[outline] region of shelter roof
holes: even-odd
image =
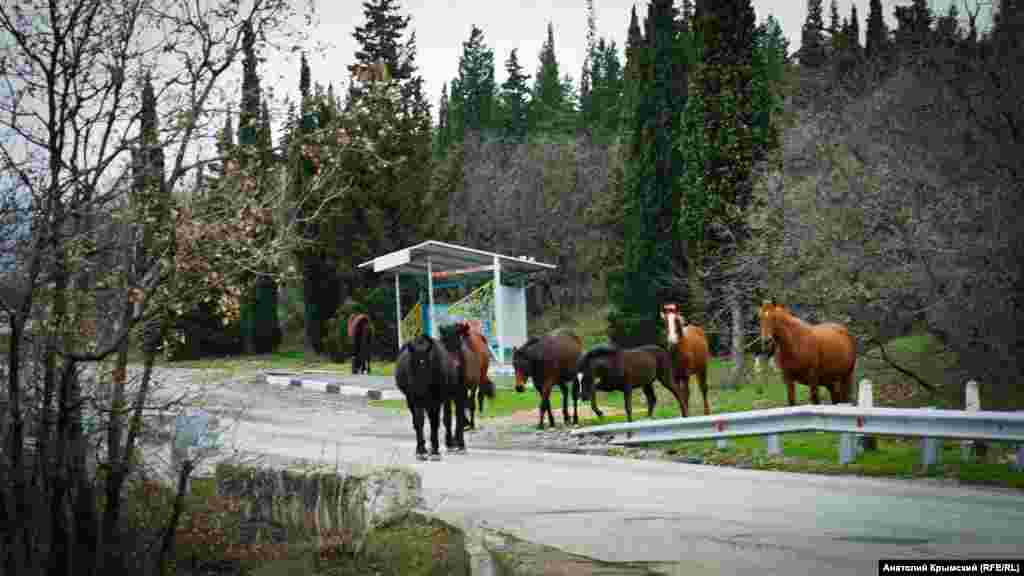
[[[439,278],[451,275],[472,273],[492,270],[495,257],[499,260],[502,272],[517,274],[526,274],[557,269],[556,265],[540,262],[526,256],[514,257],[438,241],[430,240],[380,256],[358,265],[359,269],[369,269],[375,272],[388,272],[396,274],[425,275],[427,270],[427,261],[429,257],[434,277]]]

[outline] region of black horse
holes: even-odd
[[[371,341],[373,332],[373,328],[370,322],[369,316],[363,313],[357,313],[349,317],[348,324],[348,336],[353,345],[354,352],[352,358],[352,374],[370,374],[370,363]]]
[[[423,334],[403,346],[398,358],[395,374],[397,387],[404,393],[412,418],[417,438],[416,457],[425,461],[427,454],[423,432],[424,411],[429,418],[431,430],[431,459],[440,460],[438,429],[440,422],[440,413],[443,405],[446,445],[450,452],[461,452],[465,450],[464,436],[466,393],[464,388],[460,389],[461,383],[450,355],[441,342]],[[456,426],[454,437],[451,430],[450,402],[455,402]]]

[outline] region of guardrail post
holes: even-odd
[[[771,434],[766,437],[767,449],[767,453],[774,456],[782,454],[781,436],[778,434]]]
[[[979,384],[976,380],[971,380],[966,383],[965,390],[965,411],[970,412],[975,412],[980,410],[980,393]],[[974,458],[975,452],[975,442],[972,440],[961,441],[961,457],[963,461],[970,461]]]
[[[1016,460],[1014,468],[1017,472],[1024,472],[1024,444],[1019,444],[1017,448]]]
[[[853,433],[845,432],[839,434],[839,458],[840,464],[849,464],[855,460],[857,453],[857,435]],[[842,403],[835,406],[840,406],[853,407],[852,403]]]
[[[927,437],[921,439],[922,464],[926,469],[931,466],[938,464],[941,451],[942,441],[940,438],[931,438]],[[929,406],[924,410],[934,410],[936,406]]]
[[[858,397],[858,406],[862,408],[869,408],[873,407],[873,387],[872,382],[868,379],[862,379],[859,384]],[[861,453],[865,451],[877,451],[877,438],[873,436],[862,435],[858,435],[856,444],[857,454]]]

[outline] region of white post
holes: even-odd
[[[428,254],[427,259],[428,291],[428,319],[430,323],[430,334],[434,339],[438,338],[439,333],[434,313],[433,280],[433,272],[431,258]]]
[[[397,346],[400,351],[403,344],[401,324],[402,318],[401,314],[400,293],[400,284],[399,273],[395,272],[395,289],[396,319],[397,341]]]
[[[754,356],[754,373],[759,375],[761,372],[761,368],[760,355],[756,354]]]
[[[978,381],[971,380],[966,383],[965,390],[965,411],[972,412],[980,411],[980,391]],[[963,461],[970,461],[974,454],[975,448],[975,444],[973,440],[965,440],[961,442],[961,455]]]
[[[493,259],[494,267],[493,265],[494,276],[493,280],[494,288],[494,324],[493,329],[498,349],[497,352],[497,357],[499,365],[504,365],[504,340],[502,331],[504,327],[503,308],[503,303],[501,287],[501,276],[500,259],[496,254]]]
[[[873,408],[873,389],[872,382],[868,379],[862,379],[859,384],[858,401],[858,406],[862,408]],[[856,447],[858,453],[868,450],[877,450],[877,443],[876,438],[858,434]]]

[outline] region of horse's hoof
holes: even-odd
[[[441,454],[439,452],[435,453],[430,454],[430,460],[433,461],[440,461],[442,458]]]
[[[416,458],[421,461],[426,461],[427,459],[427,454],[425,453],[416,453]]]

